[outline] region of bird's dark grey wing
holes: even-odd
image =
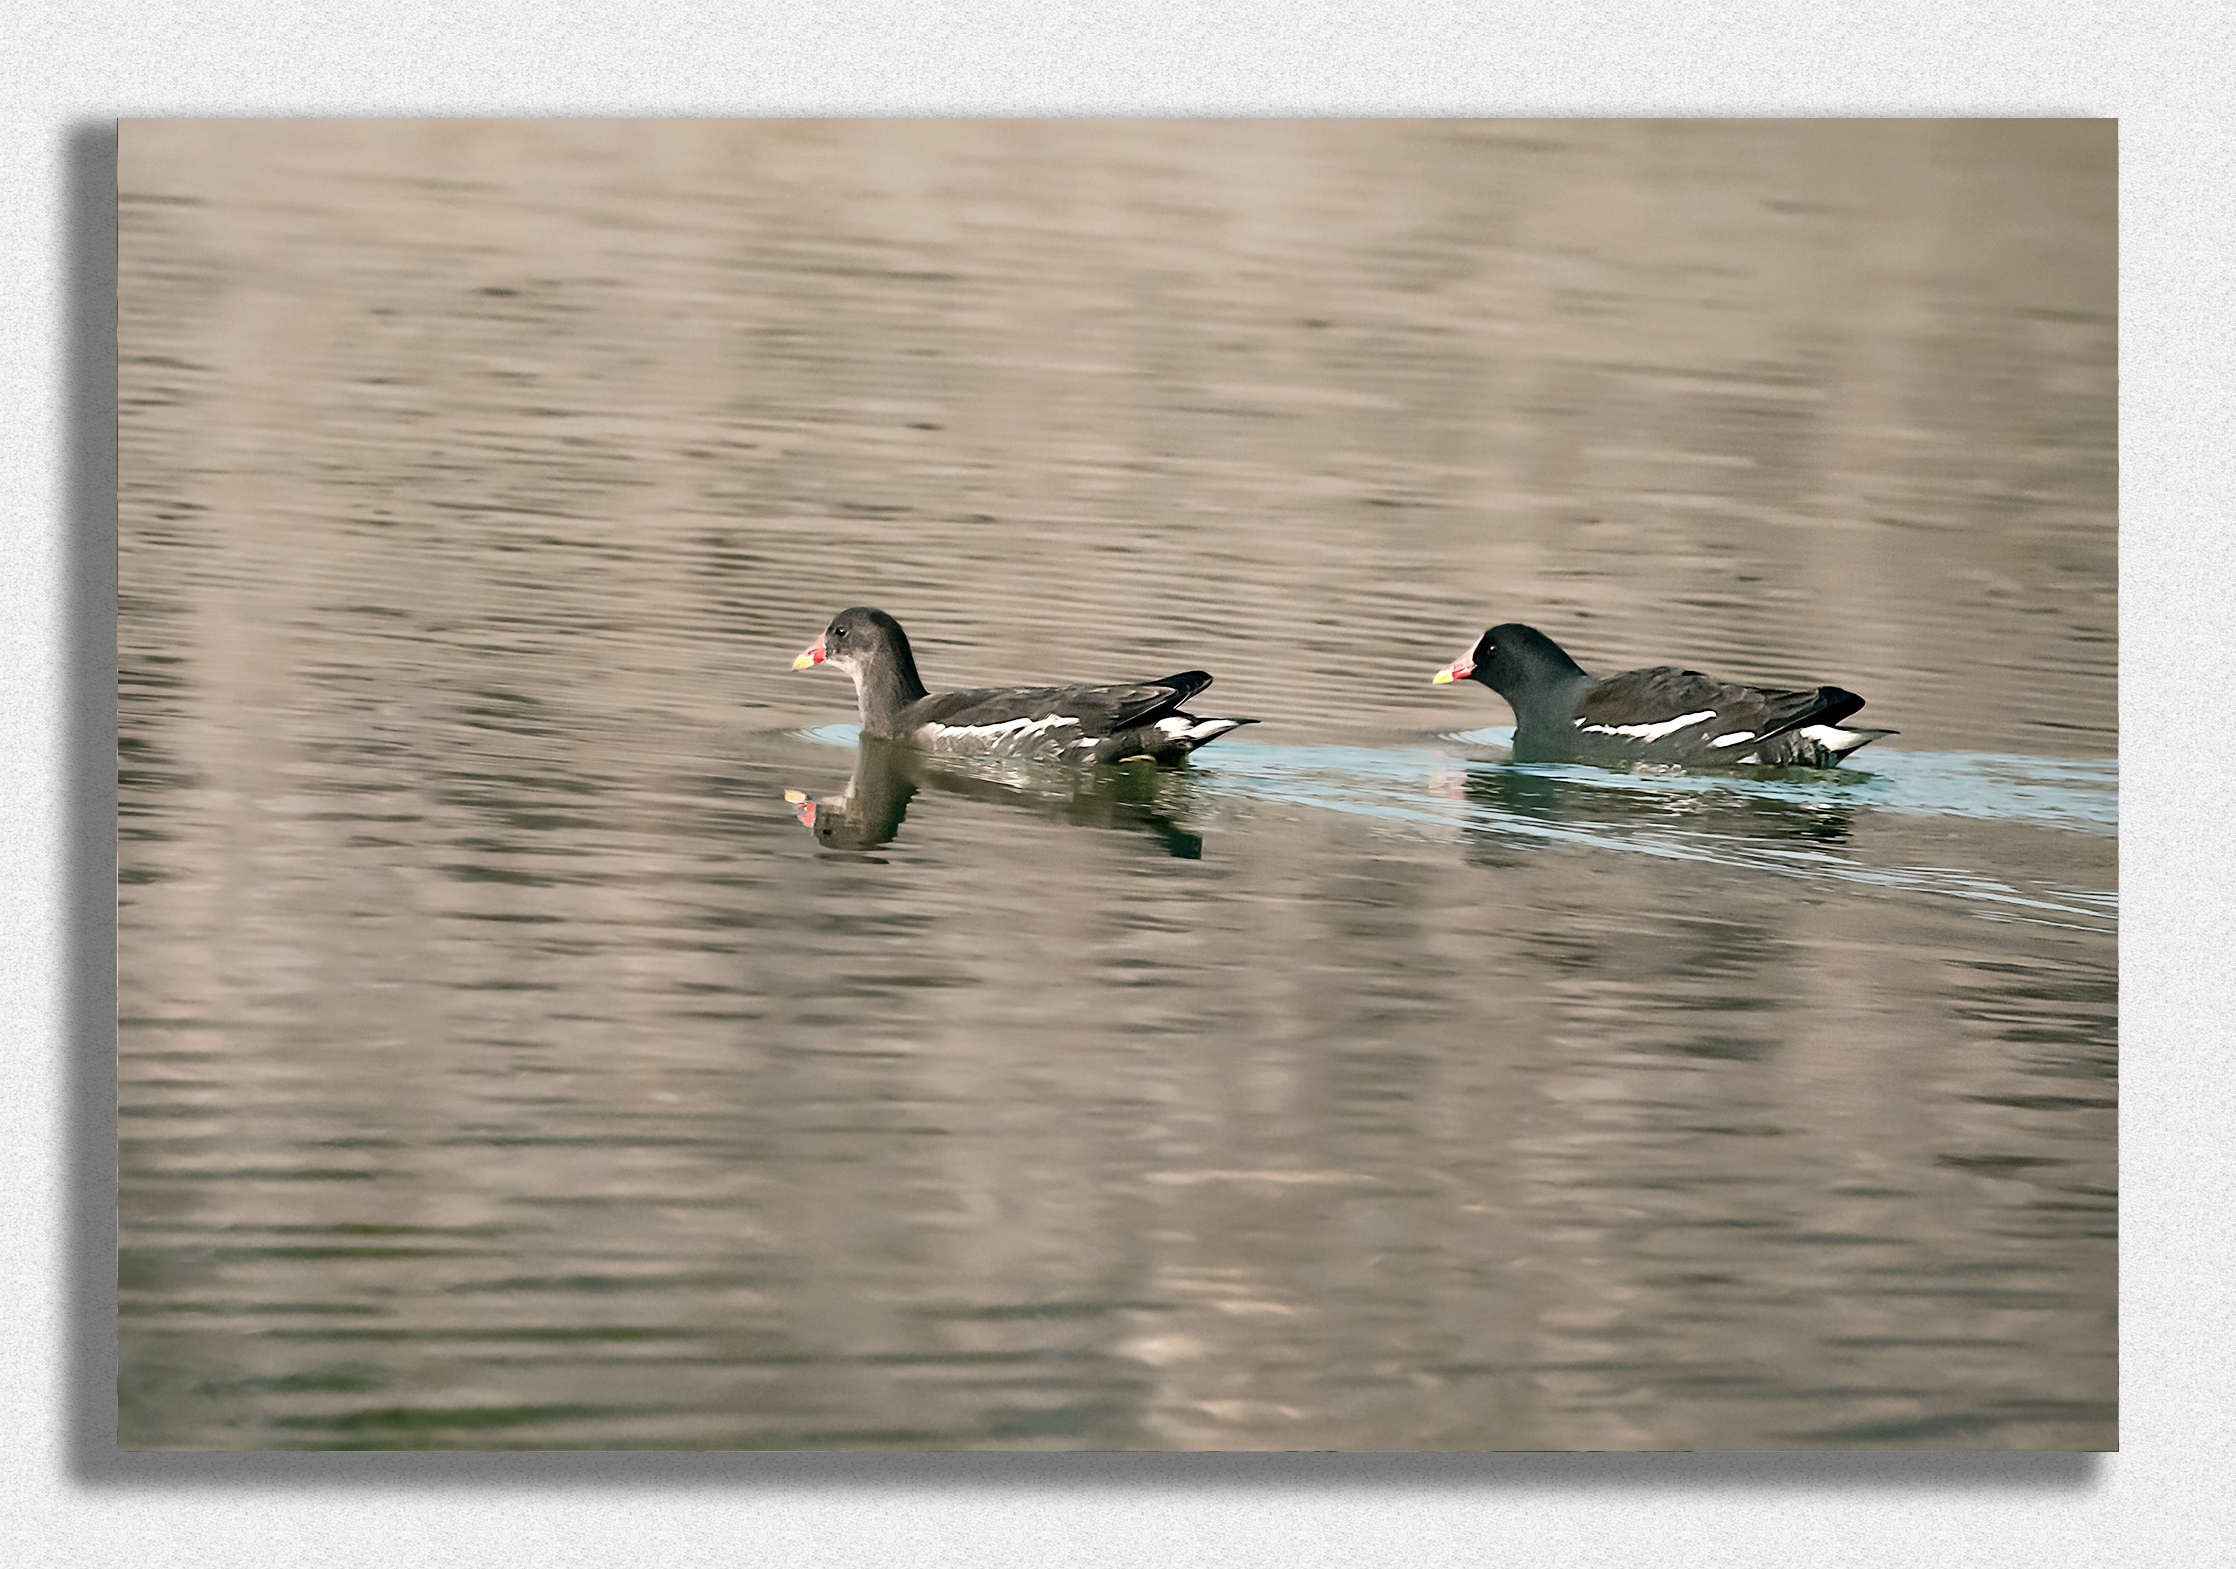
[[[1594,684],[1582,697],[1577,713],[1585,727],[1601,726],[1613,731],[1657,725],[1703,711],[1713,717],[1699,723],[1726,732],[1750,732],[1754,739],[1766,738],[1805,724],[1835,723],[1864,706],[1864,699],[1831,685],[1806,690],[1778,690],[1727,683],[1697,672],[1671,667],[1657,667],[1623,673]]]
[[[971,689],[929,697],[914,706],[909,718],[914,723],[966,728],[1066,717],[1078,720],[1081,735],[1099,736],[1150,723],[1175,711],[1186,699],[1210,685],[1211,677],[1202,672],[1187,672],[1158,681],[1120,685],[1079,685],[1059,687]]]

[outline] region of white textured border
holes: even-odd
[[[2222,7],[1778,0],[1741,6],[1537,0],[1362,4],[1220,0],[873,4],[681,0],[275,1],[17,0],[0,25],[0,376],[7,418],[0,447],[0,717],[10,788],[0,820],[0,1171],[9,1246],[0,1279],[0,1517],[15,1561],[85,1565],[1121,1564],[1926,1565],[2207,1564],[2236,1536],[2231,1513],[2231,1075],[2230,762],[2216,754],[2229,696],[2236,220],[2229,30]],[[105,925],[112,661],[101,328],[68,284],[113,232],[81,197],[117,115],[340,113],[1242,113],[2089,114],[2123,119],[2123,1377],[2120,1456],[1091,1457],[915,1456],[115,1456],[99,1377],[114,1361],[101,1268],[111,1195],[85,1176],[108,1165]]]

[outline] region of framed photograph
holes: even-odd
[[[2117,123],[2107,120],[133,120],[118,143],[119,1445],[132,1450],[1691,1451],[2117,1448]]]

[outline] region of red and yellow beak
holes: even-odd
[[[812,830],[815,824],[818,804],[798,790],[786,789],[783,797],[792,807],[796,817],[802,825]]]
[[[827,653],[824,638],[819,636],[815,643],[798,655],[793,662],[792,669],[796,671],[809,668],[824,661]]]
[[[1432,678],[1432,684],[1443,684],[1468,678],[1472,675],[1474,667],[1471,657],[1464,656],[1437,672]]]

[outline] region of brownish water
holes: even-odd
[[[2115,726],[2113,133],[2107,123],[137,122],[121,135],[121,1441],[128,1447],[1460,1448],[2109,1447],[2114,1441]],[[1500,620],[1532,621],[1600,671],[1658,662],[1864,692],[1862,722],[1899,729],[1834,776],[1655,778],[1510,764],[1494,697],[1426,678]],[[861,602],[900,617],[934,686],[1214,671],[1201,711],[1262,718],[1182,771],[915,768],[855,753],[844,680],[787,666],[834,609]]]

